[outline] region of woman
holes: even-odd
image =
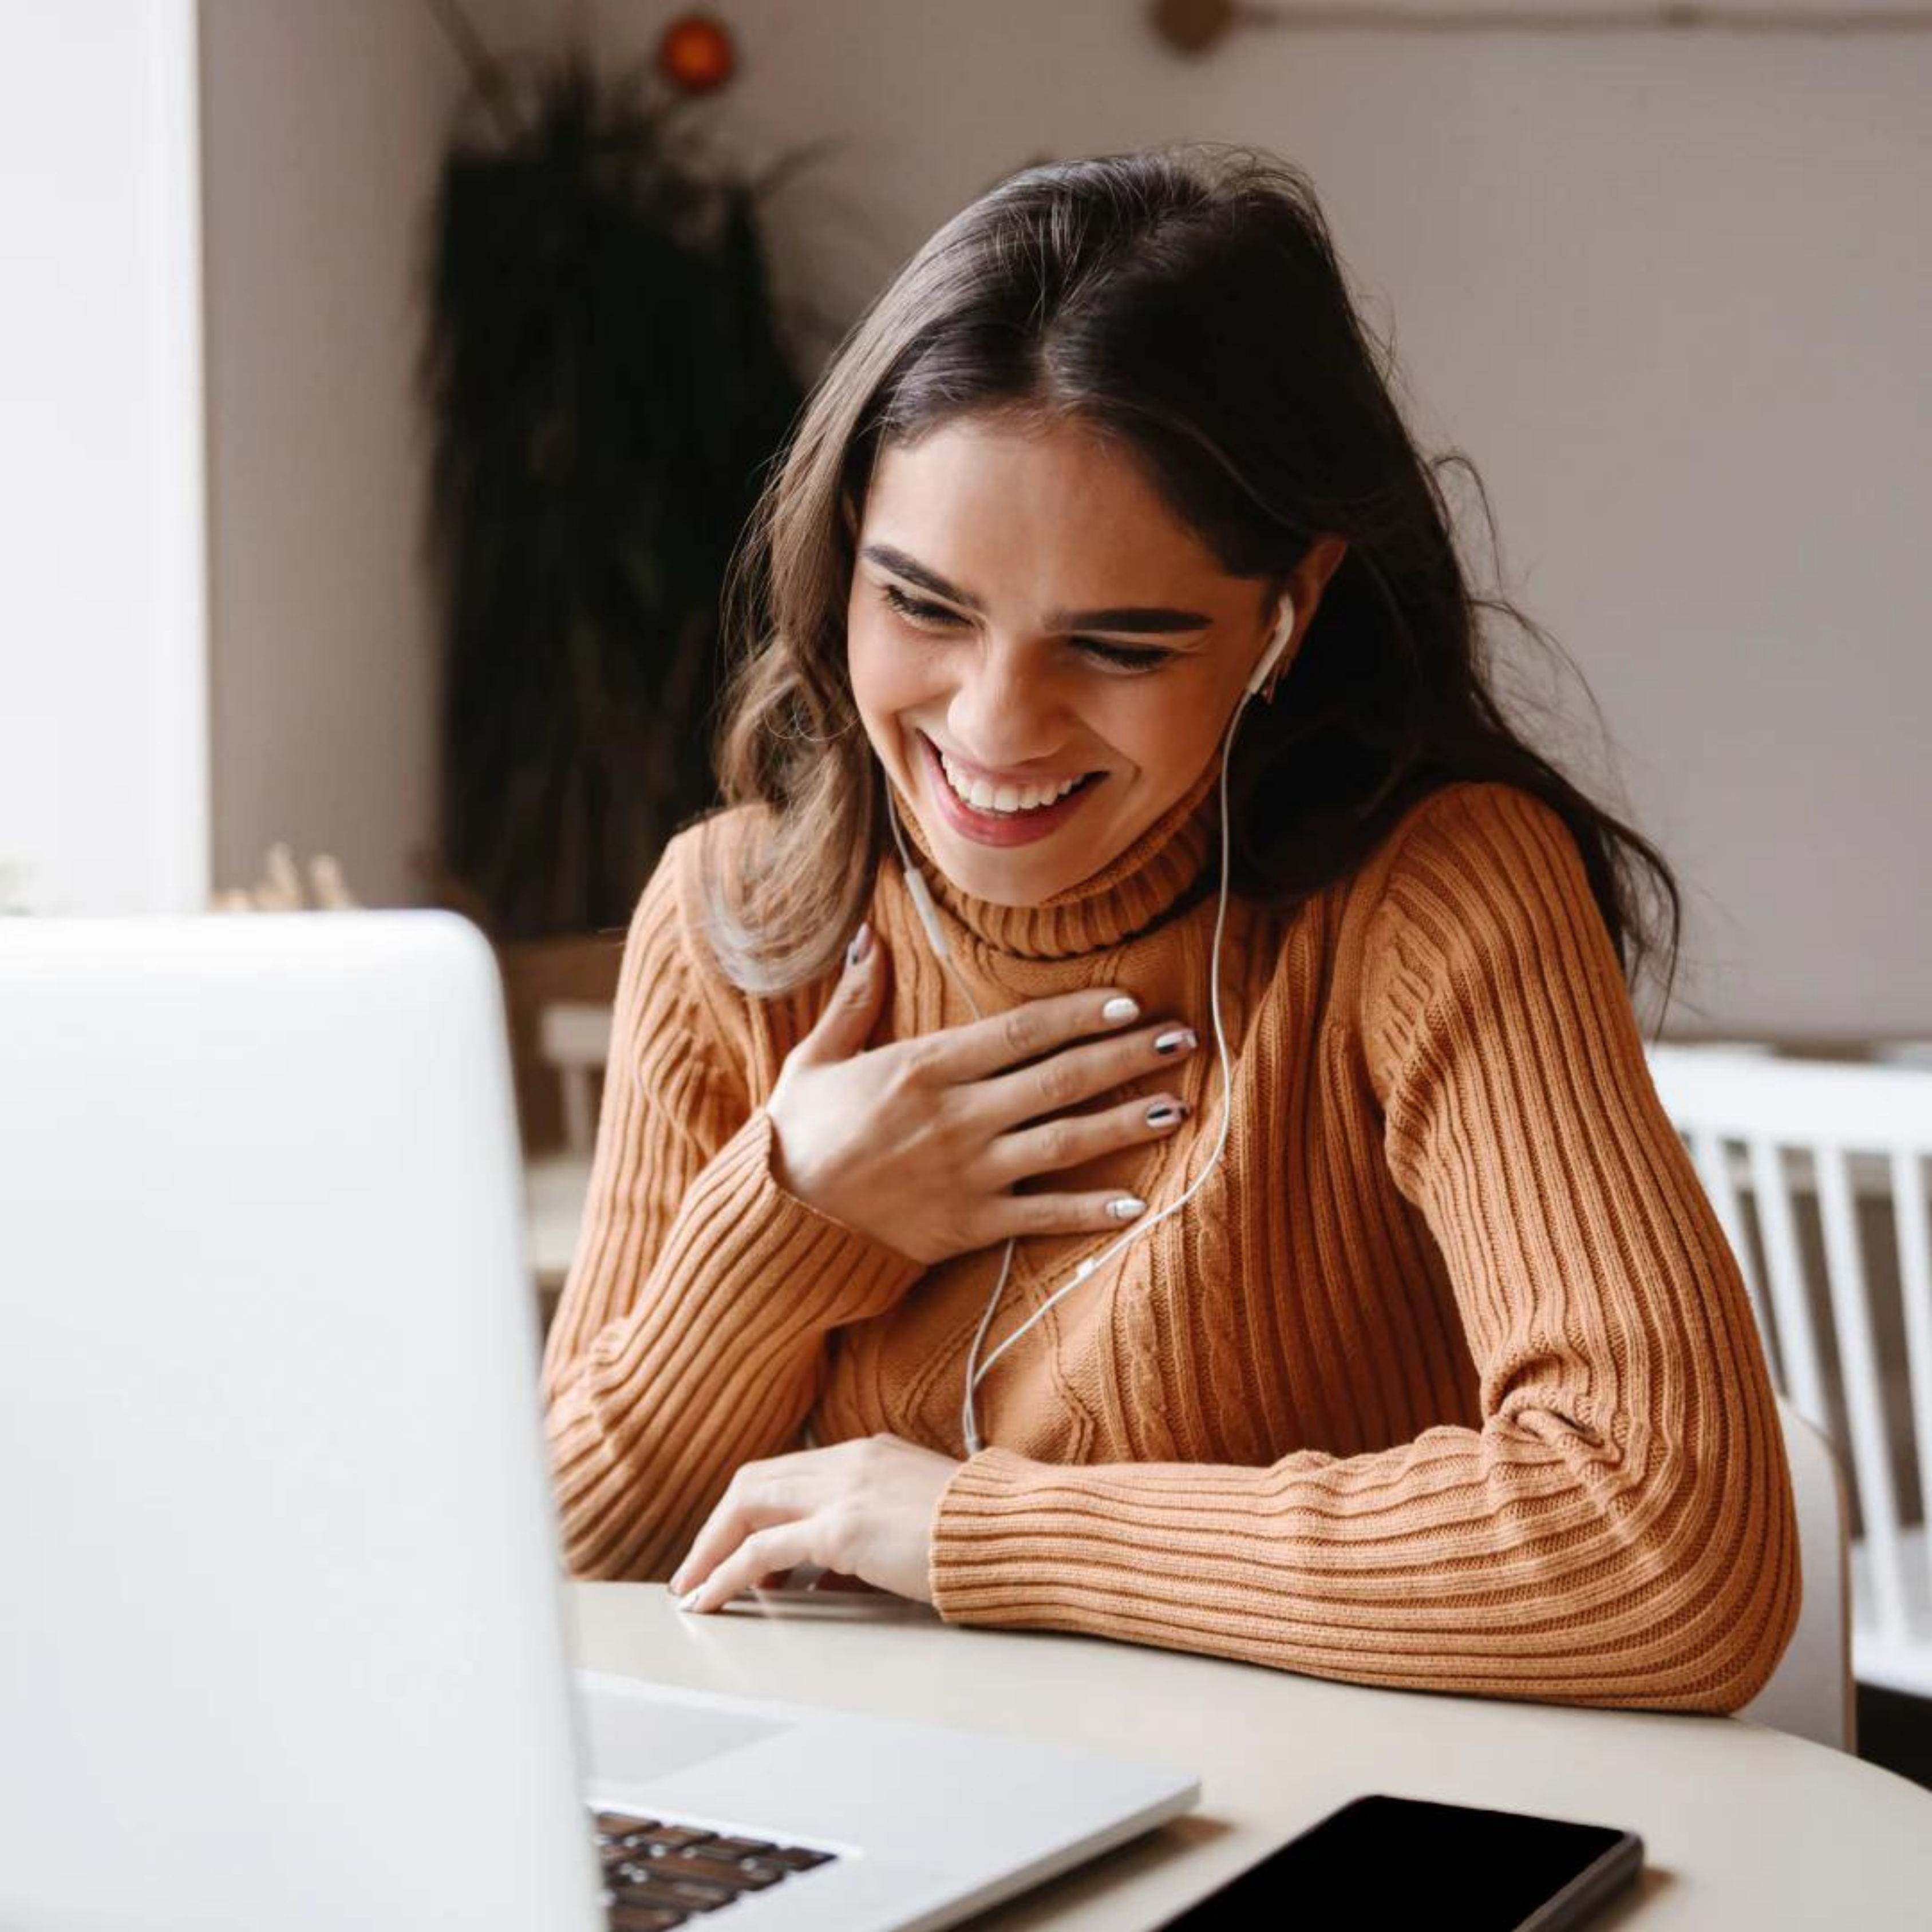
[[[798,1564],[932,1602],[946,1622],[1074,1630],[1365,1683],[1586,1704],[1733,1711],[1765,1684],[1795,1626],[1800,1586],[1790,1483],[1762,1352],[1732,1258],[1650,1082],[1626,979],[1660,950],[1636,917],[1636,867],[1678,908],[1663,861],[1515,735],[1484,683],[1474,598],[1436,479],[1400,421],[1305,178],[1265,155],[1193,146],[1032,168],[1000,184],[935,234],[854,330],[814,390],[748,533],[730,604],[746,645],[719,742],[724,808],[680,832],[644,891],[628,932],[584,1232],[547,1346],[544,1380],[568,1558],[579,1575],[668,1580],[698,1611]]]

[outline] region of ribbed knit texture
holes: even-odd
[[[977,1392],[982,1449],[953,1474],[935,1516],[929,1582],[946,1622],[1075,1630],[1372,1684],[1604,1706],[1735,1711],[1766,1684],[1796,1626],[1801,1588],[1790,1480],[1764,1355],[1734,1259],[1651,1082],[1626,987],[1569,832],[1541,802],[1500,784],[1460,784],[1424,800],[1356,874],[1287,919],[1229,898],[1220,968],[1233,1113],[1223,1158],[1192,1199],[1066,1296],[994,1366]],[[766,1096],[836,980],[764,1001],[730,986],[705,949],[698,883],[757,823],[755,806],[716,814],[674,839],[640,899],[627,940],[586,1216],[545,1354],[545,1388],[568,1563],[585,1576],[667,1577],[744,1461],[886,1430],[959,1457],[964,1355],[1000,1266],[999,1244],[931,1268],[797,1200],[774,1180]],[[1200,1051],[1075,1110],[1172,1090],[1196,1109],[1168,1137],[1024,1184],[1024,1192],[1124,1186],[1160,1208],[1206,1167],[1220,1129],[1221,1081],[1207,996],[1220,858],[1219,785],[1203,783],[1094,879],[1040,908],[1004,908],[958,892],[913,833],[961,971],[986,1012],[1074,988],[1114,985],[1197,1028]],[[885,860],[869,912],[889,950],[891,988],[872,1045],[968,1021],[973,1012],[926,944],[895,857]],[[984,1359],[1117,1230],[1020,1240]]]

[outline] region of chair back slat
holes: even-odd
[[[1902,1641],[1906,1632],[1906,1616],[1899,1510],[1886,1426],[1885,1402],[1872,1329],[1871,1307],[1850,1174],[1843,1148],[1826,1144],[1814,1150],[1822,1225],[1827,1258],[1827,1281],[1846,1388],[1850,1444],[1862,1509],[1864,1532],[1872,1554],[1874,1606],[1881,1630]]]
[[[1928,1213],[1925,1162],[1917,1153],[1898,1149],[1891,1155],[1892,1185],[1899,1261],[1916,1462],[1922,1514],[1932,1514],[1932,1213]],[[1926,1600],[1932,1602],[1932,1535],[1921,1539]]]
[[[1752,1185],[1776,1318],[1775,1340],[1792,1401],[1806,1420],[1828,1436],[1833,1433],[1824,1365],[1805,1274],[1786,1164],[1778,1144],[1762,1136],[1753,1136],[1747,1144]]]
[[[1746,1232],[1742,1198],[1733,1178],[1729,1150],[1723,1137],[1715,1130],[1694,1126],[1687,1136],[1693,1160],[1736,1261],[1761,1334],[1768,1337],[1772,1332],[1756,1265]]]

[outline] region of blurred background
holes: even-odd
[[[622,925],[665,838],[705,806],[719,576],[765,463],[832,345],[908,253],[983,188],[1027,163],[1184,137],[1254,142],[1309,170],[1373,328],[1394,344],[1424,451],[1466,451],[1488,487],[1503,548],[1473,561],[1564,645],[1582,685],[1526,657],[1516,687],[1568,720],[1544,732],[1577,780],[1660,844],[1687,890],[1684,970],[1664,1036],[1812,1059],[1932,1064],[1932,893],[1924,887],[1932,687],[1932,16],[1911,8],[1334,5],[1319,8],[1091,0],[746,0],[712,10],[614,0],[0,0],[0,226],[10,242],[0,356],[0,910],[20,916],[299,904],[457,906],[497,944],[509,997],[541,1282],[567,1266]],[[1869,1238],[1874,1403],[1922,1571],[1932,1371],[1911,1353],[1911,1261],[1880,1191]],[[1848,1443],[1862,1396],[1815,1282],[1826,1370],[1818,1420]],[[1779,1274],[1757,1206],[1720,1202],[1748,1265]],[[1819,1207],[1799,1186],[1803,1259],[1828,1260]],[[1932,1615],[1924,1636],[1892,1688],[1932,1688]]]
[[[1932,894],[1920,888],[1932,674],[1932,35],[1560,29],[1562,8],[1525,7],[1515,32],[1295,24],[1240,14],[1200,52],[1178,51],[1138,0],[742,0],[712,16],[731,71],[683,106],[722,176],[795,162],[760,204],[773,331],[808,384],[838,332],[928,232],[997,177],[1031,160],[1186,136],[1256,142],[1310,170],[1375,326],[1393,336],[1424,443],[1470,453],[1496,502],[1505,583],[1565,646],[1602,706],[1622,794],[1690,888],[1682,1031],[1839,1039],[1932,1034]],[[10,240],[0,532],[0,890],[26,910],[183,909],[259,878],[271,843],[334,854],[365,904],[427,903],[439,879],[440,670],[448,629],[427,548],[435,422],[422,396],[439,190],[458,134],[500,148],[452,21],[465,19],[495,61],[526,65],[578,35],[610,69],[656,64],[680,8],[514,0],[70,0],[53,9],[6,0],[10,56],[0,71],[0,212]],[[531,306],[544,266],[506,206],[510,304]],[[1577,776],[1594,775],[1598,734],[1574,688]],[[634,444],[649,434],[647,404],[583,395],[586,419],[626,407]],[[511,394],[496,370],[506,428],[526,430],[547,400]],[[667,358],[632,378],[675,395],[692,372]],[[460,329],[488,329],[487,286],[463,292]],[[586,184],[556,181],[553,240]],[[625,292],[603,290],[603,322],[624,318]],[[677,450],[634,451],[675,474]],[[671,638],[632,640],[646,664]]]

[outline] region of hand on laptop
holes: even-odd
[[[932,1600],[928,1574],[932,1526],[941,1494],[960,1461],[886,1432],[747,1463],[740,1468],[668,1584],[687,1610],[710,1610],[793,1566],[811,1563],[848,1580],[926,1603]]]

